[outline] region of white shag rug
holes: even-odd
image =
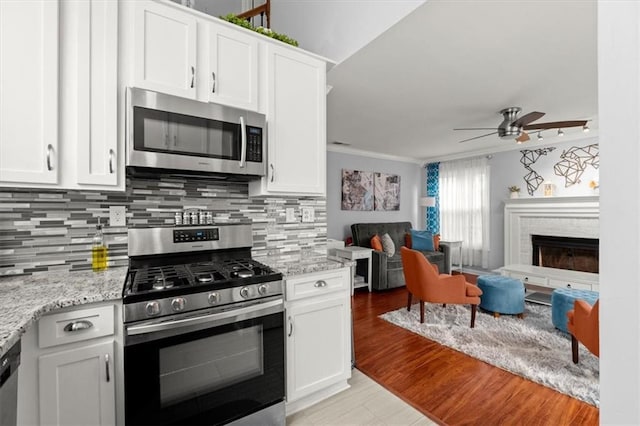
[[[583,345],[579,346],[579,362],[576,366],[572,361],[570,335],[555,329],[551,321],[551,307],[532,303],[525,303],[525,319],[520,319],[515,316],[501,315],[498,319],[478,309],[474,330],[470,328],[470,305],[448,305],[444,308],[439,304],[425,303],[425,324],[419,324],[419,304],[414,304],[409,313],[405,307],[382,314],[381,318],[394,324],[461,352],[595,406],[599,408],[599,359],[588,351]]]

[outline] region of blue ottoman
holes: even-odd
[[[484,310],[492,312],[497,317],[501,314],[516,314],[521,317],[524,311],[524,303],[525,291],[523,283],[520,280],[500,275],[485,275],[477,277],[477,285],[482,291],[480,307]]]
[[[568,321],[567,316],[567,312],[573,309],[575,300],[584,300],[591,305],[595,304],[599,297],[599,293],[594,291],[565,288],[554,289],[551,296],[552,312],[552,322],[555,327],[564,332],[568,333],[567,325]]]

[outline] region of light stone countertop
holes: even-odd
[[[127,268],[119,267],[100,272],[87,271],[69,272],[51,272],[29,275],[0,277],[0,356],[4,355],[39,318],[50,311],[62,308],[96,302],[121,299]]]
[[[23,334],[46,313],[58,309],[90,303],[121,299],[127,268],[121,267],[101,272],[86,271],[70,272],[66,271],[41,273],[30,275],[0,277],[0,356],[4,355],[9,348],[20,339]],[[352,266],[356,262],[318,252],[309,252],[302,254],[259,257],[254,259],[280,271],[285,278],[308,273],[318,272]]]

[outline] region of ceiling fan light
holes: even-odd
[[[562,129],[558,129],[557,135],[561,137],[564,136],[564,131]]]
[[[583,127],[583,132],[586,133],[590,131],[590,129],[588,125],[589,124],[584,124]]]
[[[537,135],[537,139],[538,141],[542,141],[544,139],[542,135],[541,136],[541,132],[538,132]]]

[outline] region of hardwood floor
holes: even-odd
[[[366,289],[357,291],[353,298],[354,338],[356,364],[357,368],[436,422],[447,425],[597,425],[599,421],[599,410],[595,407],[490,365],[391,324],[379,318],[380,314],[406,305],[407,293],[404,287],[386,292],[368,293]],[[427,309],[433,309],[435,305],[427,303]]]

